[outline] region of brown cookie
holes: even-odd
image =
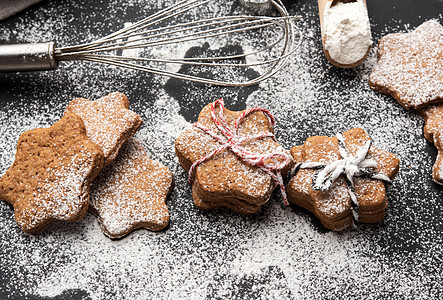
[[[437,157],[432,169],[432,176],[434,181],[439,184],[443,184],[443,144],[442,140],[443,122],[443,103],[441,104],[430,105],[420,112],[425,120],[424,133],[425,138],[430,142],[434,144],[438,151]]]
[[[87,132],[89,139],[102,147],[105,157],[105,166],[109,165],[116,157],[120,148],[127,139],[135,134],[135,133],[142,124],[142,119],[135,113],[129,110],[129,102],[127,97],[123,94],[118,92],[114,92],[95,101],[79,98],[70,102],[64,113],[73,113],[79,115],[82,119],[86,127]]]
[[[0,197],[14,207],[16,221],[23,231],[30,233],[40,232],[56,220],[75,221],[84,216],[88,208],[90,184],[100,171],[103,165],[104,159],[103,153],[99,146],[89,140],[87,136],[85,127],[80,117],[73,114],[68,114],[49,128],[42,128],[26,131],[19,137],[14,163],[0,180]]]
[[[183,168],[190,173],[194,202],[197,207],[205,210],[226,207],[238,213],[248,214],[257,212],[269,199],[279,177],[287,173],[292,162],[289,152],[282,148],[275,140],[273,133],[274,120],[270,113],[262,109],[257,108],[237,112],[226,109],[222,100],[218,100],[203,108],[194,127],[182,133],[176,141],[175,148],[179,161]],[[280,180],[280,187],[284,194],[284,186]],[[238,132],[234,127],[238,123]]]
[[[363,129],[358,128],[349,130],[342,135],[335,137],[316,136],[308,138],[302,146],[296,146],[292,148],[291,153],[296,164],[294,174],[289,183],[287,189],[289,201],[307,209],[316,215],[325,227],[337,231],[342,230],[353,224],[353,219],[366,223],[373,223],[381,221],[384,217],[387,200],[384,180],[388,182],[395,177],[399,169],[399,160],[391,153],[379,150],[372,146],[370,138]]]
[[[443,129],[443,104],[437,104],[433,105],[429,105],[418,113],[425,119],[424,134],[425,138],[430,142],[434,142],[434,135]]]
[[[432,177],[435,182],[441,185],[443,185],[443,141],[442,132],[440,131],[434,135],[434,140],[433,142],[438,151],[437,157],[432,169]]]
[[[443,26],[439,24],[436,20],[431,20],[424,23],[409,33],[403,33],[389,34],[381,39],[378,48],[378,62],[370,74],[369,85],[374,89],[380,92],[392,95],[402,106],[408,109],[420,109],[429,104],[443,101]]]
[[[161,164],[148,158],[143,146],[134,138],[130,138],[122,147],[119,154],[114,162],[103,170],[94,182],[90,202],[90,209],[98,218],[103,231],[109,238],[119,238],[138,228],[144,228],[156,231],[165,228],[169,222],[169,213],[165,201],[173,186],[173,175],[169,169]]]

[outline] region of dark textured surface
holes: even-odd
[[[31,128],[49,126],[60,117],[69,100],[79,96],[94,99],[113,91],[121,91],[128,95],[132,109],[143,117],[145,124],[138,136],[155,158],[168,165],[176,177],[176,185],[168,203],[171,214],[171,225],[163,234],[155,235],[137,231],[108,250],[136,240],[140,249],[165,248],[167,253],[178,253],[172,257],[144,258],[160,265],[150,264],[148,269],[134,275],[128,265],[119,264],[121,257],[110,255],[112,262],[99,260],[100,246],[107,242],[89,243],[87,237],[95,218],[90,216],[76,224],[57,224],[36,237],[23,235],[15,224],[12,207],[2,202],[0,206],[0,299],[88,299],[100,296],[121,298],[142,277],[145,293],[133,298],[193,298],[188,292],[202,286],[207,299],[220,298],[274,298],[281,299],[304,298],[357,298],[368,299],[391,298],[397,299],[412,298],[435,299],[443,296],[441,248],[443,227],[441,205],[443,189],[431,181],[430,170],[436,156],[436,149],[422,135],[423,120],[413,112],[405,112],[390,96],[383,96],[369,90],[357,95],[381,101],[377,103],[355,98],[353,87],[361,83],[353,71],[330,67],[321,51],[316,1],[294,0],[288,2],[291,14],[301,14],[314,35],[305,37],[315,50],[301,57],[312,69],[313,93],[317,93],[297,110],[284,110],[290,105],[278,99],[254,96],[254,92],[266,94],[268,87],[226,88],[200,86],[173,80],[163,82],[153,75],[122,71],[87,63],[65,63],[60,69],[50,72],[11,74],[0,74],[1,158],[1,173],[5,172],[12,162],[16,139],[21,132]],[[360,227],[360,231],[332,236],[313,215],[297,207],[281,209],[278,195],[274,196],[270,205],[254,216],[240,217],[228,211],[200,212],[192,204],[191,190],[186,181],[186,175],[175,160],[173,151],[161,152],[166,146],[157,144],[154,139],[143,138],[156,130],[156,120],[167,123],[170,114],[155,105],[159,88],[169,95],[178,103],[177,111],[189,122],[195,121],[197,112],[207,103],[221,97],[230,100],[226,107],[231,110],[242,110],[250,103],[271,108],[280,122],[275,132],[287,149],[302,143],[307,137],[318,134],[331,135],[361,124],[366,125],[379,141],[390,140],[383,146],[401,158],[401,171],[390,192],[386,219],[378,225]],[[113,0],[93,1],[50,1],[46,0],[0,23],[0,44],[35,40],[32,35],[37,33],[45,39],[54,39],[61,44],[70,44],[117,30],[127,21],[134,21],[155,10],[141,1],[131,1],[124,5]],[[413,28],[429,18],[438,18],[442,23],[443,2],[439,0],[413,1],[393,0],[389,1],[368,1],[374,43],[387,33]],[[33,289],[39,279],[78,263],[78,274],[85,273],[86,258],[98,264],[85,287],[80,280],[75,289],[68,288],[56,297],[39,297]],[[270,231],[269,235],[277,235],[272,245],[249,255],[271,252],[277,262],[249,274],[232,272],[224,264],[233,261],[238,253],[246,253],[269,234],[266,228],[273,229],[282,227],[287,231]],[[361,271],[345,267],[331,277],[328,269],[334,266],[319,259],[323,238],[337,240],[349,257],[361,262]],[[300,273],[284,271],[285,261],[278,258],[293,248],[300,252],[289,252],[288,256],[293,266],[300,262]],[[190,271],[172,272],[185,277],[171,282],[167,270],[185,270],[187,265]],[[192,285],[184,278],[193,274],[204,282]],[[296,229],[283,222],[288,214],[295,223]],[[205,48],[191,48],[186,54],[191,56]],[[390,124],[388,116],[398,117],[398,123]],[[275,79],[271,84],[292,84]],[[291,276],[300,275],[301,283],[294,280]],[[396,128],[403,121],[404,131]],[[253,76],[252,70],[241,76]],[[185,283],[190,286],[189,290],[182,289]],[[164,287],[156,281],[159,275]],[[34,263],[33,254],[40,258]],[[300,97],[295,90],[293,98]],[[119,248],[117,253],[126,253]]]

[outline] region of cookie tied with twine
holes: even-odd
[[[289,182],[287,189],[289,201],[302,207],[314,213],[324,226],[335,231],[340,231],[358,222],[373,223],[381,221],[384,217],[387,201],[385,184],[391,182],[398,172],[399,168],[399,160],[391,153],[379,150],[372,146],[372,142],[368,134],[363,129],[355,128],[334,137],[316,136],[308,138],[302,146],[296,146],[292,148],[291,153],[296,164],[293,170],[293,176]]]
[[[199,208],[206,210],[226,207],[238,213],[249,214],[257,212],[269,199],[275,187],[279,186],[283,198],[283,202],[287,203],[285,189],[282,178],[288,173],[292,164],[292,159],[288,151],[284,149],[277,143],[273,131],[275,120],[270,112],[262,108],[253,108],[242,111],[231,111],[225,108],[223,100],[218,100],[203,108],[199,115],[198,122],[191,128],[180,135],[175,144],[175,149],[180,163],[185,170],[189,172],[189,181],[192,185],[192,192],[195,205]]]

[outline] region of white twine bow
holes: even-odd
[[[372,169],[377,167],[377,162],[370,158],[366,158],[367,155],[372,143],[372,140],[367,141],[357,152],[355,156],[352,156],[346,147],[342,134],[338,133],[336,136],[339,141],[339,152],[342,158],[327,165],[319,162],[306,162],[297,164],[292,171],[292,175],[294,175],[301,169],[309,169],[313,168],[322,170],[314,174],[312,182],[312,188],[315,190],[320,190],[324,191],[328,190],[336,179],[343,174],[346,176],[349,194],[351,198],[351,209],[354,219],[358,222],[358,211],[359,205],[357,197],[354,192],[354,177],[366,177],[383,181],[390,184],[391,182],[390,178],[382,174],[377,173]]]

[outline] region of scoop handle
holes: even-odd
[[[323,39],[324,33],[324,27],[323,22],[324,16],[324,12],[326,5],[327,2],[333,0],[318,0],[318,5],[319,15],[320,23],[321,35]]]
[[[57,69],[58,65],[58,62],[55,57],[54,53],[55,49],[55,45],[52,41],[47,43],[32,43],[16,44],[0,45],[0,72],[30,71]]]

